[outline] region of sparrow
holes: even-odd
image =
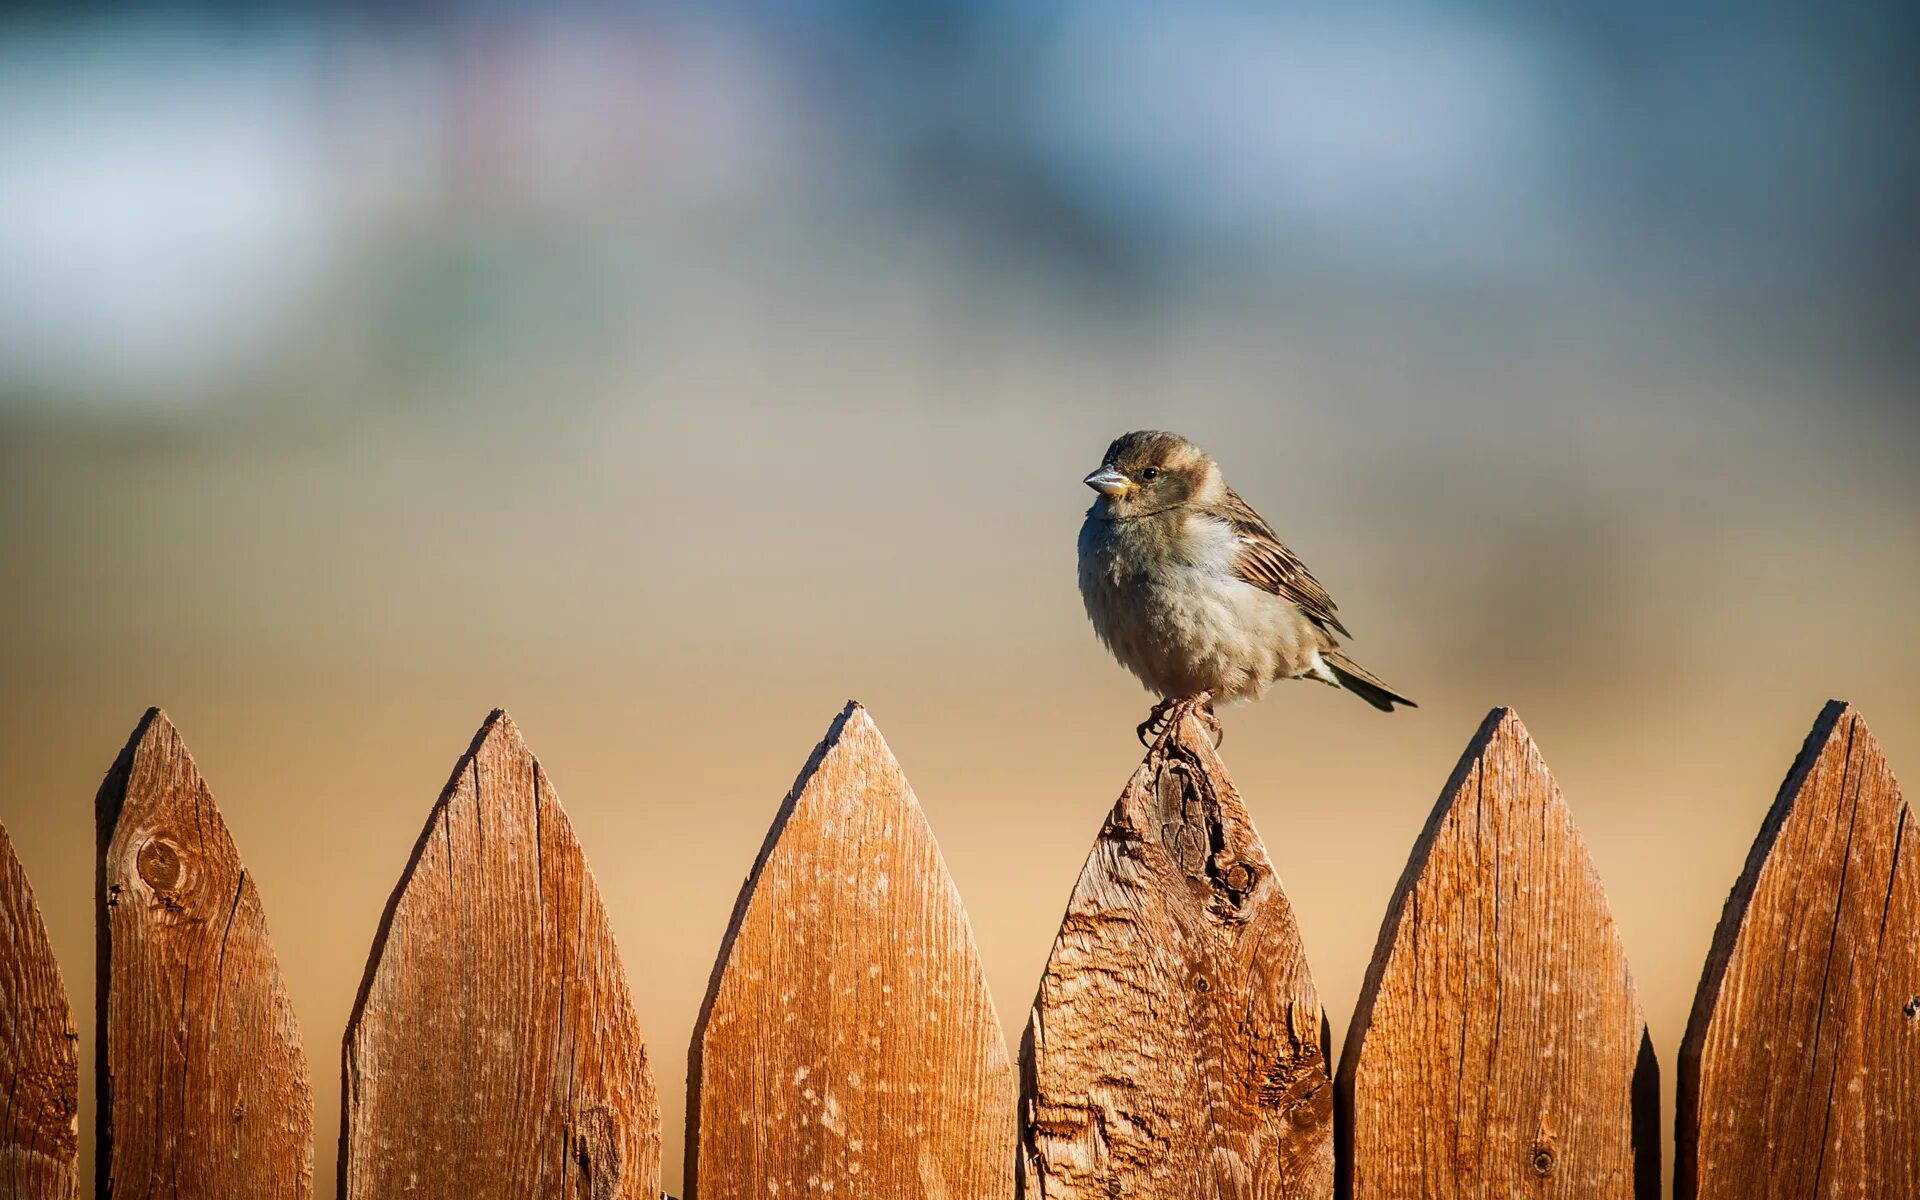
[[[1413,703],[1341,652],[1338,637],[1350,637],[1328,592],[1255,510],[1236,495],[1209,454],[1175,433],[1139,430],[1115,439],[1085,483],[1100,494],[1087,512],[1078,538],[1078,586],[1095,632],[1120,663],[1163,699],[1137,731],[1143,743],[1186,711],[1198,714],[1219,734],[1213,704],[1257,698],[1277,679],[1311,679],[1349,690],[1382,712]]]

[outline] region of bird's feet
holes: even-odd
[[[1164,699],[1154,706],[1147,719],[1136,728],[1136,735],[1143,745],[1151,747],[1166,730],[1188,715],[1195,715],[1207,729],[1215,746],[1219,746],[1224,741],[1224,731],[1213,709],[1211,693],[1201,692],[1191,696]]]
[[[1143,745],[1151,747],[1167,724],[1169,710],[1177,703],[1174,699],[1163,699],[1154,706],[1146,720],[1136,726],[1136,736]]]

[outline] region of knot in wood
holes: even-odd
[[[1552,1174],[1556,1164],[1556,1157],[1552,1147],[1538,1146],[1533,1149],[1531,1160],[1532,1168],[1536,1174],[1543,1178]]]
[[[182,860],[177,847],[164,839],[155,837],[144,843],[137,854],[137,869],[142,879],[156,892],[166,892],[177,888],[184,872]]]
[[[1904,1015],[1908,1020],[1920,1019],[1920,993],[1910,997],[1903,1008]]]
[[[1217,857],[1209,862],[1207,874],[1216,891],[1211,908],[1216,916],[1226,921],[1238,921],[1242,919],[1250,901],[1251,894],[1259,877],[1259,869],[1248,862],[1221,862]]]

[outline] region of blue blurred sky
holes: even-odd
[[[1355,296],[1423,297],[1496,322],[1536,304],[1589,306],[1597,323],[1706,326],[1750,353],[1789,338],[1788,353],[1842,356],[1867,369],[1910,361],[1920,144],[1913,132],[1920,9],[1900,4],[1155,4],[1123,2],[647,5],[134,5],[18,10],[0,24],[0,406],[45,408],[199,405],[351,342],[377,341],[377,373],[435,371],[482,351],[578,358],[634,331],[637,306],[699,269],[698,252],[651,263],[659,248],[842,245],[848,274],[900,273],[915,290],[1037,289],[1075,311],[1128,312],[1223,298],[1242,306],[1338,305]]]

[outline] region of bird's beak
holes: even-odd
[[[1083,479],[1085,484],[1105,496],[1123,496],[1137,489],[1138,485],[1124,474],[1110,466],[1103,466]]]

